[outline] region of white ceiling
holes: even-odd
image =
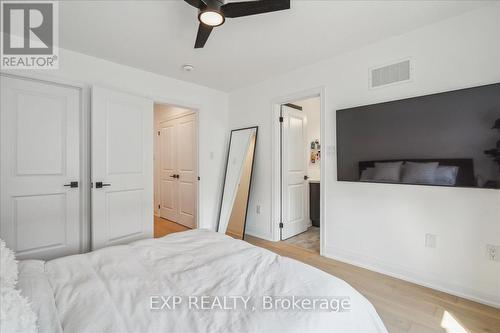
[[[474,9],[489,3],[481,1],[292,1],[291,10],[241,18],[227,19],[224,25],[214,29],[204,49],[193,49],[197,28],[197,10],[181,0],[143,1],[66,1],[60,3],[60,44],[64,48],[171,77],[196,83],[224,91],[228,91],[264,80],[269,77],[334,56],[341,53]],[[188,73],[181,70],[181,66],[188,63],[196,67],[195,71]]]

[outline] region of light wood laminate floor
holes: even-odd
[[[281,255],[295,259],[315,267],[344,280],[370,300],[376,309],[390,333],[500,333],[500,309],[494,308],[388,276],[321,256],[317,252],[308,250],[286,242],[272,242],[249,236],[246,236],[246,241],[256,246],[262,247]],[[155,237],[169,233],[187,230],[187,228],[164,219],[155,218]]]
[[[184,226],[163,218],[157,217],[159,216],[154,216],[154,237],[157,238],[162,237],[168,234],[178,232],[189,230],[191,229],[189,228]]]

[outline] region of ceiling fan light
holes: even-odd
[[[201,11],[198,17],[199,21],[204,24],[208,26],[214,27],[219,26],[223,24],[225,20],[224,16],[219,12],[214,10]]]

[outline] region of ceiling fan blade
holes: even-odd
[[[258,1],[234,2],[226,4],[220,7],[225,17],[233,18],[277,11],[290,9],[290,0],[260,0]]]
[[[201,9],[205,8],[206,6],[206,4],[201,0],[183,0],[187,3],[196,8]]]
[[[213,29],[213,27],[200,23],[197,35],[195,44],[195,48],[203,48],[210,34]]]

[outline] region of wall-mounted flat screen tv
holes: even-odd
[[[466,187],[487,188],[500,188],[500,83],[400,100],[339,110],[336,115],[337,123],[337,177],[339,181]]]

